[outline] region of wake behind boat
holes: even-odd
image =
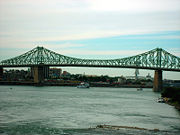
[[[77,86],[77,88],[89,88],[90,87],[89,84],[90,83],[82,82],[81,81],[80,85]]]

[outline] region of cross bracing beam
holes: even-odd
[[[9,59],[1,61],[0,66],[5,67],[29,67],[37,65],[59,66],[67,66],[88,67],[105,67],[126,68],[131,68],[148,69],[159,70],[176,71],[180,71],[180,58],[171,54],[168,52],[160,48],[157,48],[147,52],[137,55],[129,57],[117,59],[99,60],[101,59],[85,59],[75,58],[67,56],[62,55],[47,49],[43,47],[37,47],[19,56]]]

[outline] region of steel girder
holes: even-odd
[[[171,54],[164,50],[160,48],[157,48],[147,52],[138,55],[125,58],[117,59],[102,60],[94,59],[96,60],[90,59],[82,59],[65,56],[52,51],[47,49],[43,47],[37,47],[19,56],[9,59],[1,61],[0,66],[21,66],[44,65],[48,65],[59,66],[63,65],[70,66],[77,66],[106,67],[126,67],[131,68],[157,69],[178,70],[180,71],[180,58]]]

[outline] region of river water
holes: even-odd
[[[79,89],[75,87],[53,87],[15,86],[0,86],[0,134],[5,135],[29,135],[33,134],[40,135],[53,135],[57,134],[64,135],[114,135],[123,134],[127,135],[138,134],[142,135],[161,134],[180,134],[180,113],[172,106],[162,103],[157,103],[156,101],[160,94],[152,92],[152,89],[143,89],[143,91],[138,91],[134,88],[101,88]],[[156,131],[143,130],[127,129],[123,128],[119,130],[94,128],[98,125],[104,125],[102,124],[109,125],[126,126],[153,129],[158,129],[161,131],[154,132]]]

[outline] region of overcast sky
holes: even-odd
[[[160,47],[177,56],[180,57],[180,0],[0,0],[0,60],[10,58],[24,53],[37,46],[42,46],[61,54],[74,57],[83,58],[103,59],[120,58],[135,55],[155,48]],[[108,69],[64,68],[70,72],[75,73],[99,74],[116,76],[123,75],[134,75],[134,70],[124,69]],[[165,72],[163,78],[180,79],[180,73],[174,72]],[[139,73],[145,75],[150,72],[152,76],[154,71],[148,71],[144,70]]]

